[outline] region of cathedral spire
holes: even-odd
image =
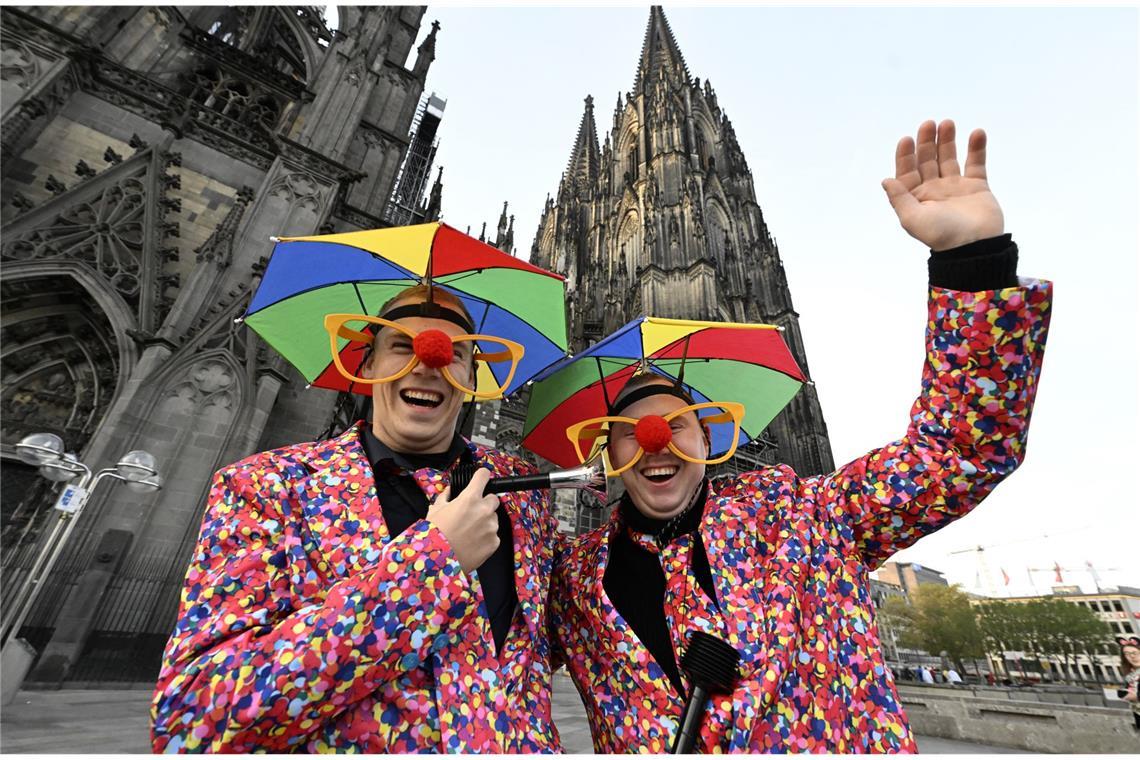
[[[429,68],[436,56],[436,39],[440,26],[439,21],[433,21],[431,25],[431,31],[423,41],[419,47],[417,53],[417,58],[414,66],[413,75],[422,81],[425,79]]]
[[[577,189],[592,187],[598,175],[599,163],[599,147],[593,111],[593,97],[588,95],[585,99],[585,110],[580,124],[564,178],[574,184]]]
[[[643,44],[633,91],[636,94],[653,82],[660,73],[667,70],[681,74],[686,83],[690,78],[688,70],[661,6],[652,6]]]

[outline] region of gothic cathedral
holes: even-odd
[[[610,129],[599,147],[592,96],[585,99],[585,110],[555,198],[547,198],[531,254],[531,262],[567,276],[572,349],[579,350],[640,314],[673,318],[778,324],[799,365],[810,377],[800,331],[779,252],[756,201],[752,176],[734,132],[708,80],[692,79],[661,7],[651,9],[633,89],[618,99]],[[736,469],[783,461],[805,476],[834,469],[827,431],[814,387],[807,385],[769,427],[765,435],[737,455]]]
[[[144,449],[157,456],[166,485],[158,493],[138,494],[117,485],[94,492],[22,632],[42,654],[27,681],[50,684],[154,679],[214,471],[258,451],[318,437],[337,415],[337,394],[314,389],[234,318],[242,314],[272,249],[271,235],[301,235],[414,223],[438,218],[440,187],[426,188],[442,101],[425,93],[426,76],[435,56],[436,24],[413,51],[426,8],[340,6],[338,28],[330,29],[319,7],[224,6],[29,6],[2,10],[2,283],[2,342],[3,590],[6,597],[29,572],[39,537],[52,522],[54,486],[14,456],[13,445],[30,432],[54,433],[93,470],[113,465],[129,449]]]

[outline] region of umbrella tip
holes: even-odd
[[[277,236],[272,236],[272,235],[268,237],[270,241],[275,243],[280,242],[280,238]]]
[[[775,328],[780,332],[785,332],[786,328],[782,325],[779,325]]]
[[[237,324],[242,324],[244,321],[244,317],[240,316],[234,319],[234,323]]]
[[[311,383],[306,383],[304,387],[305,390],[311,389],[312,385]]]

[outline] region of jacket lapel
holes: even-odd
[[[803,533],[779,517],[773,546],[760,528],[752,501],[737,501],[727,497],[714,500],[701,526],[730,642],[741,654],[740,686],[734,695],[734,729],[731,746],[740,750],[752,746],[750,737],[757,720],[777,702],[780,689],[788,670],[791,653],[798,648],[800,626],[799,615],[808,554],[803,545]],[[768,504],[768,514],[776,516],[783,514],[780,504]]]
[[[381,547],[389,538],[378,499],[371,467],[360,442],[358,426],[354,426],[338,437],[316,444],[299,458],[309,473],[298,479],[294,486],[308,535],[302,536],[301,544],[316,577],[307,576],[299,580],[301,584],[299,591],[308,598],[323,598],[332,584],[375,561]]]
[[[604,590],[604,574],[609,561],[610,547],[617,530],[625,530],[615,509],[606,531],[596,546],[596,560],[584,565],[593,569],[593,576],[587,580],[591,589],[581,589],[587,617],[594,629],[594,638],[599,651],[607,654],[605,665],[613,669],[609,676],[613,696],[625,695],[625,705],[613,701],[608,709],[626,710],[638,724],[645,718],[651,723],[645,733],[646,745],[655,739],[668,744],[679,727],[679,717],[683,711],[684,697],[677,692],[659,664],[616,609]],[[649,670],[651,664],[658,677],[651,677]]]

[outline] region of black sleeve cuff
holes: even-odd
[[[1003,235],[978,241],[944,251],[931,251],[928,264],[930,286],[945,289],[973,292],[1011,287],[1018,285],[1017,272],[1018,248],[1008,233]]]

